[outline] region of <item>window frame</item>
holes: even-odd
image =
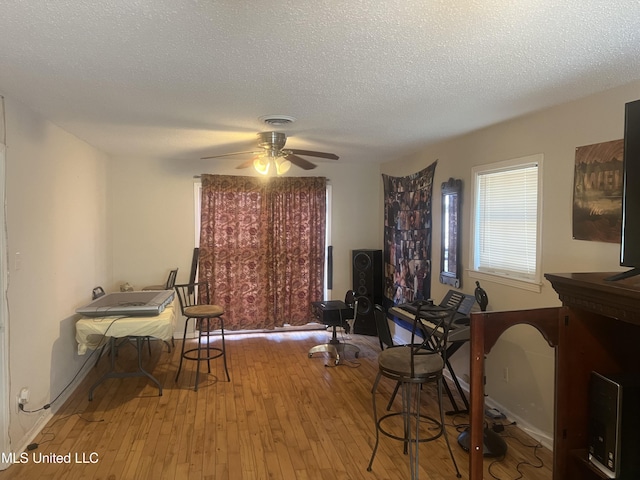
[[[470,241],[469,270],[469,277],[481,280],[485,280],[534,292],[541,293],[542,281],[542,222],[543,200],[543,154],[536,154],[473,167],[471,177],[471,196],[472,200],[470,229],[471,233]],[[537,192],[536,233],[536,248],[535,271],[532,279],[523,278],[516,273],[512,274],[479,270],[476,265],[478,233],[477,218],[479,188],[477,183],[480,175],[518,169],[531,165],[537,165]]]

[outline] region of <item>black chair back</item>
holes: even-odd
[[[193,249],[193,250],[191,267],[189,279],[189,283],[194,283],[198,280],[196,278],[198,270],[199,256],[199,248],[197,247]]]
[[[175,290],[180,304],[183,315],[185,308],[197,305],[201,305],[210,304],[209,284],[206,282],[193,282],[195,283],[179,284],[174,285]]]
[[[94,288],[92,292],[92,300],[95,300],[105,295],[105,291],[104,290],[101,286],[98,286]]]
[[[175,284],[178,271],[178,267],[169,272],[169,275],[166,282],[165,287],[166,290],[170,290],[174,289]]]
[[[393,340],[387,319],[382,307],[376,304],[375,306],[374,315],[377,331],[381,349],[385,346],[388,348],[394,346]]]
[[[414,367],[414,358],[423,355],[428,355],[439,354],[446,363],[446,353],[448,336],[452,321],[459,306],[459,302],[454,305],[434,305],[432,301],[418,301],[415,317],[413,324],[410,347],[411,349],[411,377],[415,376]]]
[[[344,303],[348,306],[353,308],[355,301],[355,294],[353,290],[348,290],[345,295]]]

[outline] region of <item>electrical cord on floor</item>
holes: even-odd
[[[468,416],[468,414],[466,413],[457,413],[452,417],[450,425],[455,428],[455,430],[459,433],[465,431],[468,427],[469,429],[470,425],[468,421],[464,423],[456,423],[456,419],[461,416]]]
[[[93,420],[82,417],[83,412],[77,412],[57,419],[49,425],[46,426],[41,433],[42,437],[49,435],[52,437],[37,443],[39,442],[34,442],[28,445],[26,448],[27,451],[31,451],[36,449],[46,443],[53,441],[57,436],[51,432],[45,431],[50,429],[58,422],[69,418],[75,416],[73,415],[78,415],[80,419],[90,423],[96,423],[103,422],[104,419],[97,420]]]
[[[332,368],[334,368],[340,366],[346,366],[350,368],[359,368],[361,365],[361,363],[341,358],[340,357],[340,361],[336,363],[332,364],[325,364],[325,367]]]
[[[491,427],[493,431],[497,433],[501,433],[505,431],[505,427],[511,426],[515,426],[516,422],[514,420],[512,423],[506,424],[494,422]],[[488,424],[485,423],[485,427],[488,427]]]
[[[524,473],[521,469],[521,467],[528,466],[539,469],[544,467],[544,463],[538,454],[538,449],[543,447],[540,441],[533,445],[526,444],[520,439],[512,435],[502,435],[503,438],[509,438],[517,440],[522,445],[527,448],[532,448],[534,457],[538,460],[538,464],[534,464],[527,460],[524,460],[517,463],[515,468],[519,475],[511,480],[519,480],[524,478]],[[504,460],[504,455],[499,458],[500,459],[495,460],[489,464],[488,469],[489,474],[496,480],[502,480],[497,476],[491,470],[493,465]],[[494,431],[498,431],[502,427],[515,425],[515,421],[510,424],[503,425],[503,424],[494,423],[492,427]]]

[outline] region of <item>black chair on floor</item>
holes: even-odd
[[[222,357],[226,379],[230,381],[227,365],[224,332],[223,306],[210,303],[209,283],[194,283],[175,285],[175,289],[179,300],[182,314],[186,317],[180,361],[176,377],[177,382],[184,359],[196,361],[196,376],[194,390],[198,390],[200,367],[201,362],[206,361],[208,373],[211,373],[210,361],[216,358]],[[185,349],[189,320],[195,319],[195,330],[197,334],[197,348]],[[212,332],[220,330],[221,342],[219,346],[211,346]],[[202,344],[204,338],[206,345]]]
[[[320,322],[332,328],[332,338],[326,343],[314,346],[307,352],[310,358],[316,353],[329,353],[335,360],[335,365],[339,365],[344,357],[345,352],[352,352],[357,359],[360,350],[358,346],[345,342],[339,340],[337,334],[337,328],[342,327],[347,334],[352,329],[348,321],[355,318],[354,314],[355,298],[353,291],[350,290],[346,293],[344,302],[338,301],[312,302],[312,310]]]
[[[419,301],[417,305],[417,311],[413,323],[410,344],[390,347],[382,351],[378,357],[379,371],[373,386],[372,393],[374,419],[376,430],[376,440],[367,470],[371,471],[379,443],[381,433],[386,436],[403,442],[405,454],[409,454],[411,480],[418,480],[419,454],[419,443],[433,441],[443,435],[458,478],[461,476],[451,448],[446,429],[442,402],[443,392],[443,374],[446,358],[447,335],[457,307],[438,306],[429,301]],[[401,411],[391,413],[378,417],[376,401],[376,393],[379,382],[383,376],[395,380],[401,389],[402,405]],[[420,412],[422,386],[433,382],[437,385],[438,419]],[[386,425],[387,421],[395,417],[402,417],[403,433],[392,432]],[[426,423],[428,428],[419,428]],[[429,328],[423,322],[429,322]]]

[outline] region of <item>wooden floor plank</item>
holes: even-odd
[[[152,342],[152,354],[143,353],[144,364],[162,384],[163,394],[159,397],[157,387],[146,378],[108,379],[94,390],[94,401],[88,401],[88,390],[108,368],[109,357],[103,358],[34,440],[41,445],[34,453],[98,454],[98,463],[76,464],[16,463],[0,473],[0,480],[11,479],[143,479],[235,480],[280,479],[319,480],[327,478],[351,480],[409,478],[408,458],[402,454],[402,443],[382,436],[371,473],[366,470],[375,440],[372,410],[371,388],[377,372],[378,338],[355,335],[342,338],[360,347],[359,358],[347,355],[337,367],[327,354],[316,354],[310,359],[307,352],[312,346],[328,341],[328,331],[278,333],[231,335],[227,337],[228,360],[231,382],[227,382],[220,358],[212,361],[209,375],[204,364],[199,377],[199,390],[194,392],[195,363],[185,361],[179,380],[175,381],[181,344],[169,351],[163,342]],[[535,442],[515,427],[506,427],[504,434],[509,447],[506,458],[499,462],[485,458],[485,478],[517,478],[521,471],[528,480],[550,480],[552,456],[548,450],[532,448]],[[444,438],[420,446],[420,478],[430,480],[456,478]],[[468,456],[456,443],[459,427],[469,421],[465,414],[446,418],[451,445],[463,478],[468,478]],[[124,344],[118,351],[117,362],[120,367],[135,368],[136,350]],[[385,408],[394,386],[391,382],[381,381],[376,398],[380,412]],[[432,389],[424,388],[422,408],[434,414]],[[399,399],[392,408],[400,408]]]

